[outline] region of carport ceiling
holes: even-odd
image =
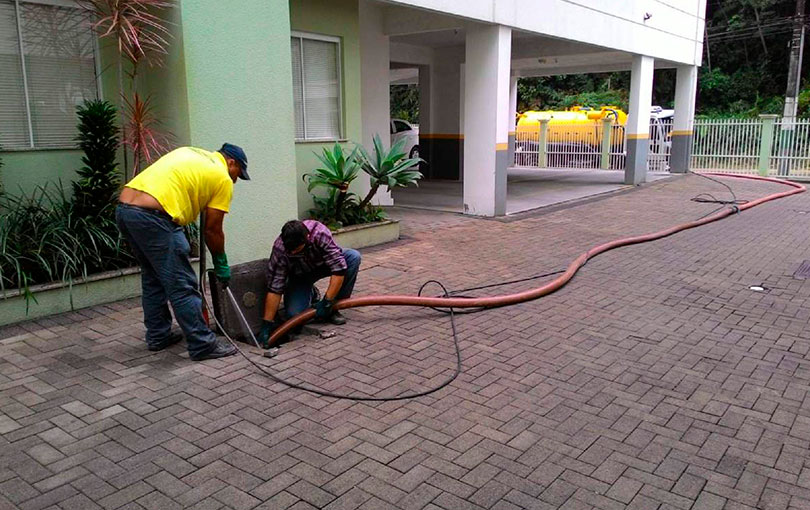
[[[631,69],[632,55],[628,53],[613,51],[597,46],[547,37],[525,32],[515,31],[512,38],[512,71],[515,76],[542,76],[625,71]],[[430,48],[437,50],[455,48],[462,51],[465,44],[466,30],[463,26],[458,28],[428,31],[417,33],[395,35],[390,37],[390,42]],[[675,67],[672,63],[664,61],[656,61],[655,68],[664,68]]]

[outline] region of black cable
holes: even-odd
[[[269,378],[288,387],[305,391],[321,396],[344,400],[359,401],[384,402],[404,400],[430,395],[446,387],[456,379],[460,374],[462,366],[462,359],[455,319],[456,314],[476,313],[494,307],[481,307],[458,312],[452,307],[443,308],[428,307],[439,312],[449,314],[453,340],[456,354],[456,368],[450,377],[434,388],[420,392],[397,396],[387,397],[372,397],[348,395],[330,392],[300,384],[290,382],[274,374],[251,359],[227,333],[210,308],[203,292],[202,297],[204,304],[223,334],[245,360]],[[479,286],[449,291],[439,280],[427,280],[419,289],[417,295],[421,296],[424,289],[431,284],[439,285],[443,292],[442,297],[470,297],[459,293],[498,287],[533,280],[564,273],[565,269],[544,273],[523,278]],[[718,199],[709,193],[701,193],[690,200],[701,203],[720,203],[721,207],[700,218],[707,216],[730,205],[739,212],[738,206],[748,202],[748,200],[739,200],[731,187],[721,181],[708,176],[690,171],[688,172],[724,186],[732,196],[732,200],[724,200]],[[201,284],[203,283],[207,273],[213,273],[211,268],[201,275]],[[236,310],[240,315],[242,310]],[[252,330],[248,334],[253,335]]]
[[[565,269],[551,272],[535,275],[529,277],[497,283],[451,291],[444,296],[449,297],[473,298],[474,296],[463,295],[459,293],[509,285],[542,278],[558,274],[564,273]],[[476,313],[488,309],[492,309],[497,307],[479,307],[477,308],[469,308],[455,312],[456,314],[461,315]],[[434,310],[443,313],[448,313],[448,309],[440,307],[428,307]],[[420,297],[425,284],[419,290],[418,294]]]
[[[456,354],[456,366],[453,374],[446,380],[434,388],[420,392],[392,397],[369,397],[348,395],[330,392],[300,384],[290,382],[274,374],[261,365],[253,361],[236,343],[225,331],[223,326],[218,321],[215,314],[209,309],[209,315],[213,318],[225,337],[232,343],[242,357],[265,375],[277,382],[289,387],[332,398],[356,401],[378,401],[382,402],[403,400],[421,397],[434,393],[444,388],[454,381],[461,372],[462,364],[462,359],[455,320],[455,314],[476,313],[488,308],[477,308],[462,312],[457,311],[452,307],[444,308],[428,307],[439,312],[449,314],[453,340]],[[442,297],[468,297],[459,295],[459,293],[508,285],[547,277],[565,272],[565,270],[558,270],[552,272],[544,273],[514,280],[450,291],[438,280],[427,280],[419,289],[417,295],[421,296],[424,289],[431,284],[439,285],[443,292]],[[204,306],[208,307],[207,301],[203,295]],[[213,269],[209,269],[205,273],[212,273]],[[204,281],[205,277],[200,278]]]
[[[697,195],[690,200],[699,203],[715,203],[722,205],[697,219],[699,220],[711,215],[723,209],[728,205],[731,205],[734,212],[739,214],[739,206],[750,201],[738,199],[732,188],[727,184],[719,180],[706,175],[689,170],[688,173],[696,175],[725,187],[732,198],[731,200],[724,200],[718,199],[710,193],[705,192]]]
[[[300,384],[290,382],[272,373],[264,367],[258,364],[242,351],[233,339],[228,335],[213,313],[209,310],[209,315],[213,317],[223,334],[232,344],[243,358],[269,378],[288,387],[305,391],[321,396],[354,401],[368,401],[381,402],[396,401],[417,398],[434,393],[446,387],[457,378],[461,371],[462,365],[462,360],[453,308],[449,308],[450,320],[456,355],[456,366],[453,374],[446,380],[434,388],[420,392],[397,396],[387,397],[369,397],[348,395],[330,392]],[[432,283],[441,287],[445,297],[449,296],[447,290],[443,284],[436,280],[430,280],[422,285],[420,292],[428,285]],[[207,301],[203,295],[204,305],[208,307]],[[236,313],[242,313],[238,309]]]

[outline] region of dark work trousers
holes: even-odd
[[[116,210],[116,220],[118,227],[131,247],[141,267],[142,285],[142,302],[146,332],[146,341],[149,346],[159,346],[169,338],[171,327],[171,316],[167,303],[171,303],[175,318],[180,326],[187,341],[188,351],[191,356],[198,356],[210,352],[216,346],[216,336],[205,324],[201,311],[202,302],[195,273],[189,260],[190,248],[181,226],[173,222],[168,214],[120,203]]]
[[[285,310],[289,317],[293,317],[311,306],[311,301],[314,294],[314,283],[322,278],[329,277],[331,273],[325,272],[321,274],[315,274],[299,275],[288,278],[284,295]],[[341,288],[336,297],[338,300],[349,298],[352,294],[361,262],[361,254],[355,249],[343,249],[343,255],[347,264],[347,268]]]

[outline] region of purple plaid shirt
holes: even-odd
[[[267,290],[272,293],[283,294],[288,278],[309,274],[314,278],[323,277],[330,274],[343,274],[347,270],[347,265],[341,249],[335,242],[328,227],[315,220],[304,220],[303,222],[310,232],[309,239],[303,251],[296,255],[289,255],[286,251],[280,236],[275,240],[266,271]]]

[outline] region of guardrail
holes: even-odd
[[[756,118],[723,119],[717,118],[699,118],[694,121],[692,154],[690,165],[692,169],[731,173],[741,173],[798,178],[810,178],[810,119],[785,120],[774,115],[763,115]],[[586,123],[552,124],[542,120],[537,127],[519,127],[515,137],[515,166],[543,168],[559,168],[624,169],[626,157],[626,140],[624,127],[606,120]],[[650,126],[648,157],[648,171],[668,171],[671,146],[672,119],[652,119]]]

